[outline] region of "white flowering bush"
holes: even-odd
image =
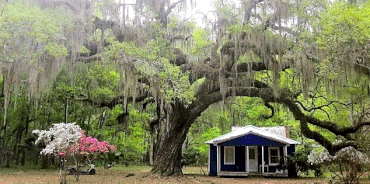
[[[312,164],[321,164],[331,160],[333,158],[326,149],[322,150],[321,150],[315,149],[317,150],[312,150],[310,154],[308,156],[308,162]]]
[[[38,135],[38,137],[35,143],[37,144],[41,142],[45,143],[46,147],[39,154],[50,155],[57,155],[61,157],[60,178],[60,183],[65,184],[66,182],[66,177],[67,173],[64,169],[66,156],[71,156],[75,162],[77,171],[74,173],[78,182],[79,178],[80,170],[79,163],[80,163],[87,159],[90,163],[89,155],[98,154],[106,154],[110,152],[114,153],[116,149],[114,145],[110,145],[107,141],[100,142],[95,138],[86,136],[79,126],[74,123],[59,123],[54,125],[48,130],[35,130],[31,132]]]
[[[331,171],[335,174],[335,177],[338,177],[340,181],[346,184],[355,184],[359,183],[360,178],[363,173],[369,171],[369,167],[370,161],[369,157],[365,154],[357,150],[353,147],[347,147],[338,151],[334,156],[329,154],[329,153],[325,148],[322,152],[315,150],[317,151],[312,151],[308,157],[308,161],[312,164],[322,164],[326,166]]]
[[[53,124],[53,128],[52,126],[49,130],[33,130],[32,133],[37,134],[38,138],[35,143],[37,144],[41,142],[45,142],[46,146],[40,153],[45,155],[50,154],[58,154],[67,150],[72,146],[77,146],[78,142],[82,135],[80,127],[74,123],[59,123],[57,124]]]

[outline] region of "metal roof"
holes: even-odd
[[[205,143],[208,144],[212,144],[216,145],[220,143],[250,134],[253,134],[259,136],[278,142],[285,144],[300,144],[300,142],[294,140],[286,137],[285,127],[282,126],[278,127],[257,127],[250,125],[248,125],[244,127],[232,127],[232,131],[229,133],[220,136],[210,140]]]

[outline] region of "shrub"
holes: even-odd
[[[60,177],[60,183],[66,183],[66,172],[64,168],[66,160],[65,159],[66,156],[73,157],[75,162],[77,171],[75,176],[78,182],[79,167],[82,163],[87,161],[91,164],[91,157],[100,158],[104,158],[107,154],[111,152],[115,152],[115,146],[109,145],[107,141],[100,142],[95,138],[86,136],[79,126],[74,123],[58,123],[60,124],[55,124],[48,130],[35,130],[31,133],[38,134],[38,138],[35,143],[45,142],[46,147],[39,153],[45,155],[55,155],[59,156],[61,160]]]
[[[347,184],[358,184],[360,178],[365,172],[369,171],[369,167],[370,161],[368,156],[352,147],[347,147],[338,151],[334,156],[330,155],[328,151],[325,148],[321,153],[313,150],[308,157],[308,161],[313,164],[322,164],[326,166],[329,170],[336,175],[332,179],[338,178],[342,183]]]
[[[199,157],[200,159],[200,154],[198,150],[192,147],[189,147],[183,151],[182,156],[181,165],[183,166],[187,166],[189,165],[198,163]]]

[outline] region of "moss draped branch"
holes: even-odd
[[[114,96],[110,101],[101,101],[95,100],[91,98],[87,97],[78,97],[76,96],[75,95],[74,100],[84,102],[91,103],[89,104],[101,107],[107,107],[111,109],[115,107],[117,105],[126,103],[125,102],[125,98],[127,98],[127,102],[132,102],[134,101],[134,97],[130,96],[129,97],[125,97],[125,95]],[[145,92],[139,95],[140,96],[135,97],[135,102],[140,102],[144,100],[148,97],[149,97],[149,93],[147,92]],[[85,95],[81,95],[79,96],[83,96]]]
[[[285,105],[292,113],[295,119],[299,121],[301,126],[301,130],[304,136],[305,136],[316,141],[328,149],[331,154],[335,153],[341,149],[348,146],[352,146],[356,147],[356,143],[351,140],[346,141],[337,144],[333,143],[319,132],[311,130],[308,125],[311,124],[327,130],[338,136],[347,136],[348,134],[355,133],[362,127],[370,124],[370,122],[366,122],[358,123],[357,125],[344,127],[337,124],[333,122],[320,120],[304,113],[303,112],[295,99],[297,96],[289,90],[285,89],[281,90],[279,96],[275,96],[272,88],[266,84],[259,81],[253,82],[258,85],[250,86],[229,86],[224,97],[219,90],[215,89],[211,92],[207,93],[203,93],[196,97],[198,100],[193,104],[191,113],[195,114],[199,114],[209,107],[210,105],[229,97],[238,96],[258,97],[264,100],[267,105],[272,106],[268,103],[279,103]],[[272,113],[273,116],[273,110]]]

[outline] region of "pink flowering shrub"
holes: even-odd
[[[116,150],[115,146],[110,144],[106,141],[100,142],[95,138],[86,136],[79,126],[74,123],[59,123],[54,125],[48,130],[34,130],[33,133],[38,134],[38,138],[35,143],[43,142],[47,145],[41,152],[41,154],[55,154],[59,156],[66,156],[68,153],[74,156],[81,155],[90,155],[96,153],[101,154],[105,154],[111,152],[115,152]]]
[[[74,146],[72,146],[69,148],[69,152],[75,154],[88,154],[86,155],[97,153],[104,153],[115,152],[116,150],[115,146],[113,145],[108,144],[108,142],[106,141],[101,142],[96,139],[97,138],[90,137],[86,137],[82,129],[80,132],[81,133],[81,137],[78,142],[78,145]],[[62,152],[58,153],[61,154],[62,154]]]
[[[112,145],[109,145],[106,141],[100,142],[95,138],[86,136],[79,126],[74,123],[59,123],[54,125],[48,130],[33,130],[32,133],[37,134],[38,138],[35,143],[44,142],[47,146],[39,153],[46,155],[51,154],[60,156],[62,160],[60,170],[60,183],[65,183],[66,179],[66,172],[61,172],[64,170],[65,158],[66,156],[70,156],[74,157],[73,161],[74,160],[77,167],[77,173],[79,173],[80,165],[87,161],[91,164],[90,155],[96,155],[95,152],[101,156],[111,152],[115,152],[116,148]],[[78,182],[78,174],[76,178]]]

